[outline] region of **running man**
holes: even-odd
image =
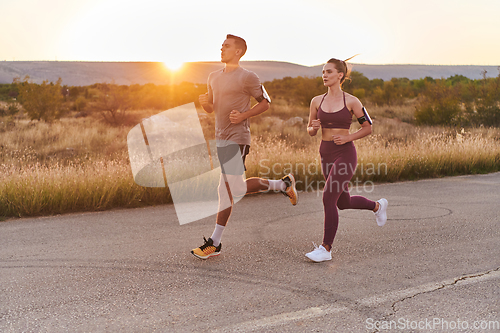
[[[298,198],[293,175],[289,173],[280,180],[268,180],[260,178],[243,179],[245,158],[249,151],[251,138],[249,124],[249,118],[259,115],[268,110],[271,100],[256,74],[241,67],[239,61],[246,51],[247,47],[245,40],[233,35],[227,35],[221,49],[221,62],[225,64],[224,68],[211,73],[208,78],[208,92],[199,96],[199,100],[204,110],[208,113],[215,112],[215,134],[217,145],[217,151],[222,171],[218,187],[219,205],[215,228],[212,235],[208,240],[204,238],[204,244],[190,252],[201,260],[221,254],[221,237],[232,211],[234,197],[239,198],[246,194],[273,190],[280,191],[288,197],[293,205],[297,204]],[[243,163],[234,163],[234,156],[241,157]],[[254,98],[259,103],[252,107],[250,97]]]

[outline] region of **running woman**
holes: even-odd
[[[325,85],[329,91],[325,94],[314,97],[311,102],[309,120],[307,131],[310,136],[315,136],[321,128],[322,139],[319,150],[321,157],[322,172],[326,181],[323,192],[324,218],[324,236],[322,244],[306,255],[311,261],[320,262],[332,259],[331,248],[337,231],[339,220],[338,209],[357,209],[372,210],[375,214],[377,225],[382,226],[386,223],[387,217],[386,212],[388,204],[387,200],[383,198],[375,202],[361,196],[350,196],[348,186],[357,165],[357,154],[353,142],[372,133],[372,121],[358,98],[342,91],[342,85],[350,72],[345,61],[331,58],[323,67],[322,77]],[[361,126],[359,130],[350,134],[349,131],[353,114],[357,119]]]
[[[218,187],[219,205],[215,228],[211,236],[208,240],[204,238],[204,244],[190,252],[201,260],[221,254],[221,237],[232,211],[233,197],[241,197],[246,194],[273,190],[280,191],[288,197],[293,205],[297,204],[298,199],[293,174],[288,174],[280,180],[268,180],[260,178],[250,178],[245,180],[243,176],[245,169],[244,164],[245,158],[249,151],[251,138],[248,118],[256,116],[268,110],[271,101],[260,81],[256,74],[239,66],[240,58],[245,54],[247,47],[245,40],[233,35],[227,35],[221,49],[221,62],[225,64],[223,69],[213,72],[209,75],[207,84],[208,92],[200,96],[199,100],[204,110],[208,113],[215,112],[215,126],[217,151],[222,171]],[[255,98],[258,103],[251,109],[251,97]],[[234,157],[241,159],[243,163],[234,163]]]

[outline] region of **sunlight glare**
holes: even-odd
[[[172,72],[177,72],[182,69],[183,65],[184,67],[184,62],[182,61],[172,59],[168,61],[164,61],[164,64],[167,69]]]

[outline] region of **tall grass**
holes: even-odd
[[[500,131],[493,129],[477,129],[463,132],[440,128],[414,128],[399,132],[379,134],[378,132],[391,126],[383,123],[381,127],[370,136],[355,142],[358,156],[358,167],[352,181],[390,182],[457,175],[493,172],[500,170]],[[315,182],[319,184],[324,180],[321,170],[319,150],[319,138],[311,139],[309,144],[299,148],[285,140],[274,137],[260,137],[253,142],[251,154],[247,158],[248,171],[246,176],[258,176],[268,178],[278,178],[291,171],[299,182],[298,187],[302,189],[319,189]]]
[[[64,165],[57,163],[48,166],[37,163],[25,168],[20,169],[11,165],[0,165],[0,216],[29,216],[58,214],[77,211],[102,210],[118,207],[137,207],[142,205],[159,204],[171,202],[170,194],[166,188],[146,188],[136,185],[131,176],[130,167],[126,164],[115,161],[98,161],[82,165],[71,163]]]
[[[132,126],[110,127],[97,118],[90,117],[81,119],[66,118],[56,123],[50,124],[20,120],[13,126],[2,126],[0,118],[0,217],[49,215],[70,212],[103,210],[118,207],[134,207],[172,202],[168,188],[147,188],[138,186],[134,182],[127,155],[126,136]],[[412,123],[414,109],[411,105],[395,108],[369,108],[375,120],[373,135],[355,142],[358,154],[358,165],[354,181],[388,182],[473,173],[500,171],[500,130],[493,128],[460,129],[437,127],[416,127]],[[300,191],[321,189],[323,178],[321,171],[319,151],[320,135],[311,138],[305,131],[308,107],[291,107],[282,102],[273,105],[269,113],[251,120],[252,141],[251,150],[247,158],[247,177],[258,176],[277,180],[289,171],[295,174]],[[205,116],[201,118],[205,133],[213,133],[213,118]],[[302,117],[304,122],[291,125],[287,120],[294,117]],[[133,115],[137,119],[148,116],[147,111]],[[358,125],[353,124],[351,131],[356,131]]]

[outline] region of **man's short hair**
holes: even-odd
[[[242,53],[241,57],[246,53],[247,47],[246,41],[242,38],[234,35],[228,34],[226,37],[226,39],[231,39],[235,40],[235,42],[236,48],[241,49],[242,49],[243,53]]]

